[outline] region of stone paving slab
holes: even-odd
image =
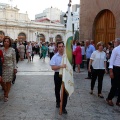
[[[75,91],[68,101],[67,109],[68,111],[68,115],[64,115],[60,116],[59,113],[58,115],[59,111],[55,106],[54,87],[54,85],[53,76],[28,76],[18,75],[17,78],[16,82],[12,87],[10,94],[9,101],[5,104],[1,98],[0,100],[0,120],[119,120],[120,116],[120,108],[116,106],[112,107],[108,106],[105,101],[104,99],[101,99],[97,97],[97,83],[96,85],[94,95],[90,95],[89,93],[90,85],[90,80],[86,80],[83,78],[87,75],[83,74],[75,74]],[[105,76],[104,80],[103,93],[104,96],[107,96],[110,86],[109,76]],[[2,90],[1,89],[0,94],[1,95],[2,94]]]

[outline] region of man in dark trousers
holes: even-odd
[[[110,91],[106,100],[108,104],[108,105],[113,106],[114,104],[112,101],[113,97],[114,98],[117,88],[118,90],[118,98],[116,104],[116,105],[120,107],[120,38],[116,38],[115,42],[119,43],[118,44],[118,46],[113,49],[110,60],[109,69],[110,69],[109,72],[112,83],[112,85]]]
[[[58,51],[52,58],[50,62],[50,63],[52,70],[56,71],[55,72],[54,77],[55,90],[56,102],[56,107],[59,108],[60,106],[60,91],[62,82],[62,78],[60,77],[59,76],[59,72],[60,68],[66,68],[66,65],[65,64],[61,65],[63,53],[64,53],[64,43],[62,42],[58,42],[57,45]],[[63,103],[62,110],[63,114],[67,114],[66,107],[68,95],[66,91],[64,91],[63,99]]]
[[[91,44],[90,45],[90,41],[88,40],[86,40],[86,54],[87,64],[87,68],[88,70],[90,58],[92,53],[95,51],[95,47]],[[88,77],[84,78],[87,79],[91,79],[92,75],[91,72],[88,71]]]

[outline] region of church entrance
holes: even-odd
[[[108,10],[104,10],[100,12],[97,16],[94,23],[94,36],[95,44],[97,44],[97,42],[102,41],[106,44],[105,45],[110,41],[116,40],[115,39],[115,35],[116,25],[116,21],[114,16],[112,12]]]

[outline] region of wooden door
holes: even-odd
[[[102,14],[101,12],[96,19],[95,26],[95,44],[97,44],[97,42],[102,41],[106,44],[105,45],[110,41],[114,40],[115,38],[115,33],[116,25],[115,18],[113,14],[113,13],[108,10],[104,10],[103,12],[102,10]]]

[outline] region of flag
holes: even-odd
[[[61,71],[62,75],[62,80],[64,83],[65,89],[69,95],[69,98],[74,91],[74,83],[73,76],[72,61],[72,43],[73,39],[72,26],[72,20],[70,8],[70,3],[68,6],[68,11],[67,24],[66,33],[65,48],[65,54],[63,55],[62,64],[66,64],[67,67],[63,69],[62,73]]]

